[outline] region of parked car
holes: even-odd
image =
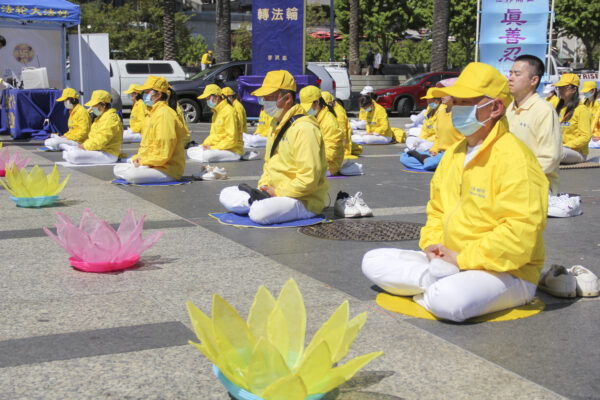
[[[228,86],[237,92],[238,88],[238,77],[244,75],[252,75],[252,65],[251,61],[237,61],[235,62],[216,64],[193,76],[187,80],[169,82],[178,95],[178,101],[188,123],[195,123],[202,119],[206,120],[210,117],[211,113],[204,100],[198,100],[197,97],[201,95],[208,84],[216,84],[222,87]],[[334,92],[333,80],[324,67],[307,65],[306,74],[315,76],[317,84],[324,90]],[[258,115],[252,115],[251,110],[247,110],[248,117],[255,117]]]
[[[149,75],[157,75],[165,77],[168,81],[188,79],[182,67],[176,61],[162,60],[110,60],[110,76],[111,94],[115,103],[119,97],[124,108],[131,108],[133,105],[129,96],[124,93],[128,88],[130,84],[143,84]]]
[[[421,99],[426,93],[429,88],[434,86],[441,80],[459,76],[459,72],[431,72],[429,73],[423,73],[412,77],[397,87],[379,90],[374,92],[377,103],[384,107],[388,112],[396,112],[402,117],[408,117],[413,111],[417,111],[426,107],[427,105],[426,101]]]
[[[344,107],[348,107],[350,105],[352,89],[348,71],[343,62],[309,62],[307,66],[317,65],[323,67],[331,77],[333,81],[332,86],[333,91],[331,93],[341,102]],[[325,86],[322,85],[322,89],[326,91]]]

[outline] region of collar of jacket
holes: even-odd
[[[527,110],[531,108],[538,100],[542,100],[538,93],[536,92],[535,92],[528,98],[527,99],[524,103],[517,107],[514,100],[513,101],[509,106],[509,107],[513,112],[517,112],[521,110]]]
[[[303,107],[299,104],[295,104],[293,107],[288,110],[282,119],[278,124],[276,128],[275,133],[278,133],[289,119],[293,116],[296,115],[306,115],[306,113]]]
[[[163,100],[161,100],[156,102],[147,110],[149,110],[151,114],[152,113],[166,105],[168,106],[166,102]]]
[[[229,106],[230,107],[232,107],[228,102],[226,99],[222,99],[213,109],[213,113],[214,112],[218,113],[221,112]]]
[[[506,116],[504,116],[499,120],[498,120],[490,132],[484,140],[481,145],[478,152],[473,158],[474,159],[484,152],[489,148],[498,140],[508,132],[508,122]],[[456,148],[457,152],[461,152],[466,154],[467,145],[468,145],[466,138],[459,143]]]

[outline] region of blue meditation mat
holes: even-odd
[[[216,219],[221,223],[226,225],[230,225],[238,227],[265,228],[274,228],[297,227],[307,226],[325,222],[331,222],[322,214],[312,218],[268,225],[257,224],[250,219],[248,215],[241,215],[233,213],[209,213],[210,216]]]
[[[421,169],[418,169],[406,167],[401,171],[405,172],[422,173],[432,174],[435,172]]]
[[[418,160],[407,153],[401,153],[400,161],[406,168],[410,170],[421,171],[435,171],[443,155],[443,151],[434,156],[431,156],[425,159],[423,164]],[[418,153],[425,155],[429,155],[429,151],[423,151]]]
[[[60,152],[63,150],[55,150],[49,147],[43,146],[42,147],[38,147],[37,150],[47,152]]]
[[[119,185],[142,186],[173,186],[187,184],[191,183],[191,180],[187,180],[177,181],[176,180],[167,182],[154,183],[134,184],[130,183],[123,179],[119,178],[120,179],[115,179],[110,182],[113,184]]]

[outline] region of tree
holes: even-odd
[[[215,54],[217,62],[231,62],[231,23],[230,0],[217,0],[216,5],[216,47]]]
[[[464,57],[466,63],[473,61],[473,53],[475,45],[477,18],[477,0],[452,0],[450,7],[450,21],[449,26],[450,34],[455,37],[457,46],[450,46],[455,48],[449,50],[449,59],[453,54],[459,58],[451,62],[453,65],[467,65],[463,63],[457,64],[458,59],[464,58],[459,54],[461,50],[464,51]]]
[[[597,60],[594,59],[594,48],[600,44],[600,2],[596,1],[589,2],[585,0],[557,0],[555,4],[556,18],[556,27],[559,32],[574,36],[580,38],[585,46],[586,50],[586,68],[594,68],[597,64]]]
[[[176,45],[175,22],[175,17],[176,5],[175,0],[164,0],[163,3],[164,10],[163,23],[163,31],[164,53],[164,60],[176,60]]]
[[[252,34],[248,29],[248,25],[244,23],[240,27],[240,28],[233,33],[232,42],[232,46],[231,57],[232,61],[236,61],[251,60],[252,56]]]
[[[349,0],[349,29],[345,32],[349,32],[349,66],[351,75],[360,75],[361,71],[359,55],[359,0]]]
[[[431,71],[441,71],[446,70],[447,66],[448,41],[449,21],[449,0],[434,0],[432,39],[431,66]]]

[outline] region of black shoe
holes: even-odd
[[[255,188],[253,188],[247,184],[243,183],[238,185],[238,189],[242,191],[247,192],[250,196],[249,202],[250,206],[254,201],[259,201],[271,197],[267,192],[259,190]]]
[[[407,152],[407,154],[418,160],[421,164],[424,164],[424,161],[431,156],[427,155],[425,155],[420,153],[415,150],[411,150]]]

